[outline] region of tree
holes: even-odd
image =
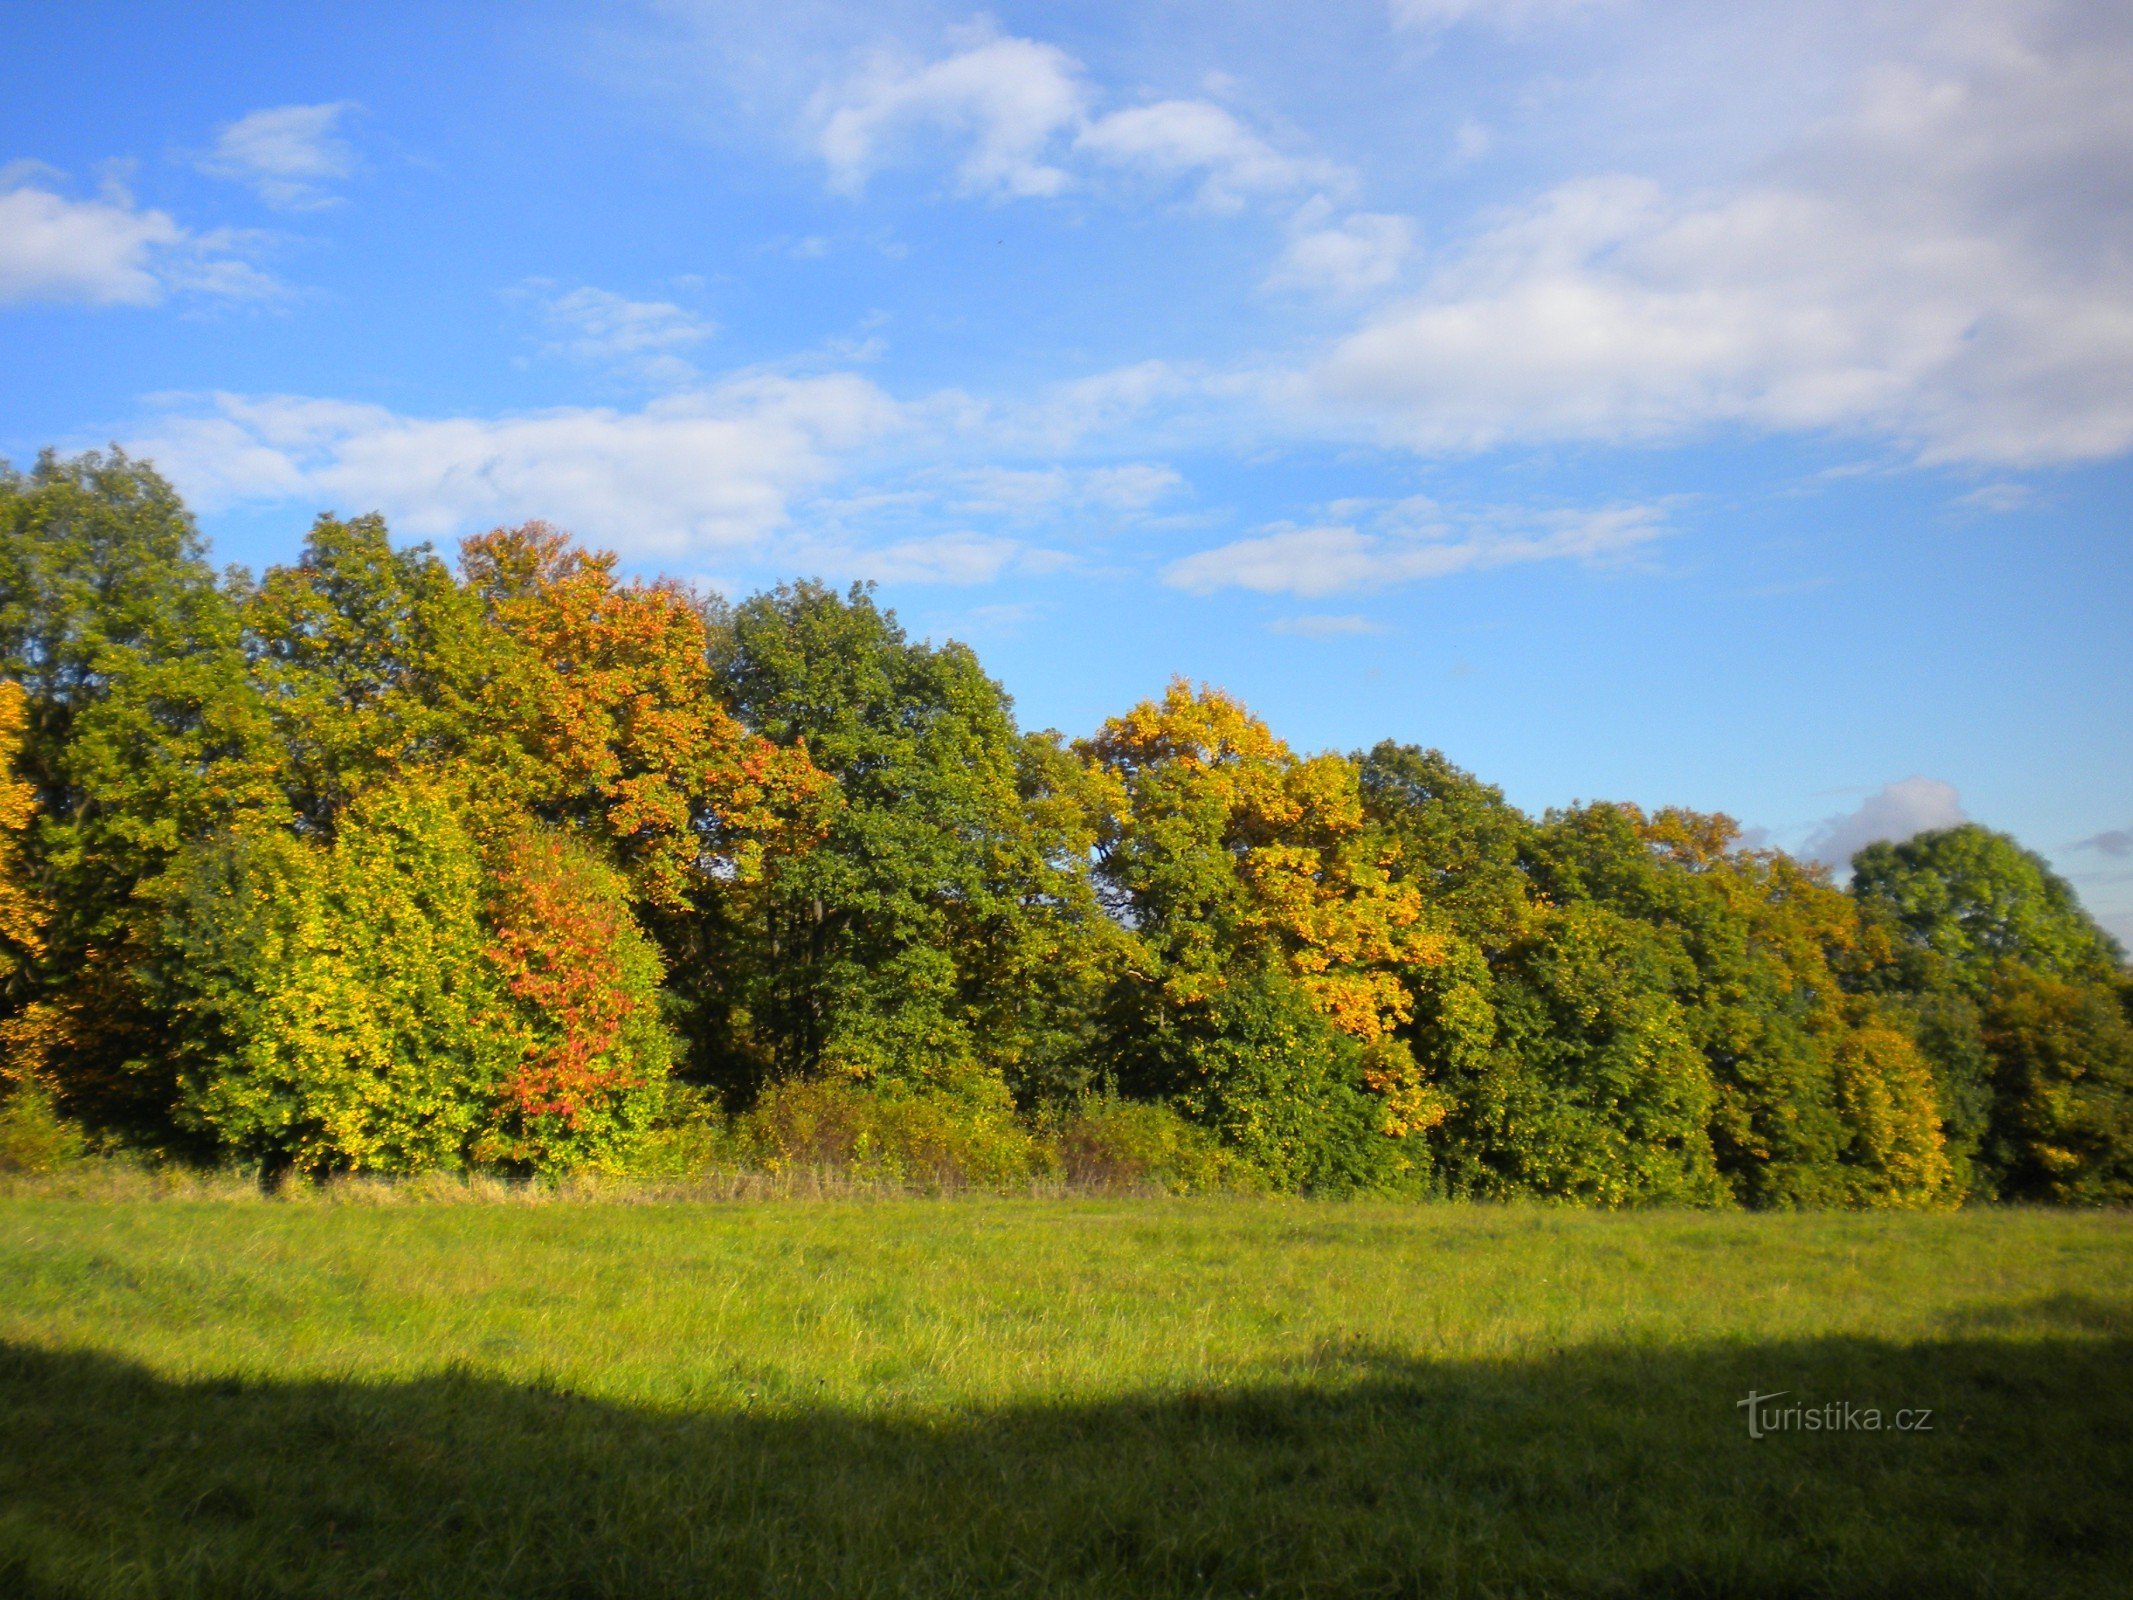
[[[1640,1203],[1710,1204],[1726,1200],[1709,1129],[1717,1095],[1687,1012],[1676,996],[1684,975],[1679,951],[1657,930],[1592,902],[1576,902],[1542,913],[1471,991],[1482,1009],[1445,1048],[1442,1079],[1455,1107],[1437,1136],[1440,1180],[1451,1192],[1495,1199],[1532,1193],[1610,1206]]]
[[[528,827],[500,844],[488,891],[489,953],[509,998],[517,1055],[498,1087],[492,1127],[475,1141],[476,1158],[544,1171],[614,1164],[626,1156],[661,1108],[675,1046],[661,1015],[662,958],[631,916],[625,879],[582,845],[550,830]]]
[[[1553,814],[1535,836],[1535,882],[1557,904],[1589,899],[1659,930],[1684,958],[1677,995],[1716,1089],[1711,1135],[1720,1171],[1739,1200],[1762,1206],[1928,1203],[1954,1198],[1931,1074],[1900,1029],[1889,1029],[1875,1001],[1848,993],[1841,969],[1863,935],[1852,903],[1812,870],[1774,852],[1739,850],[1737,826],[1728,818],[1672,809],[1649,815],[1630,805],[1592,805]]]
[[[1913,956],[1945,961],[1953,985],[1977,996],[1987,991],[2001,963],[2013,961],[2035,972],[2075,982],[2112,982],[2124,971],[2125,953],[2082,907],[2072,887],[2037,856],[2006,835],[1972,824],[1922,833],[1903,843],[1874,842],[1854,855],[1851,892],[1861,905],[1891,918]]]
[[[1503,951],[1525,934],[1539,908],[1527,864],[1533,837],[1533,822],[1505,800],[1500,789],[1481,782],[1436,751],[1385,741],[1355,759],[1366,816],[1396,849],[1391,870],[1394,877],[1418,891],[1430,923],[1488,954]]]
[[[523,730],[529,721],[527,663],[504,634],[489,625],[481,603],[425,544],[396,550],[382,518],[373,515],[344,520],[328,515],[313,523],[299,563],[269,569],[243,606],[246,652],[283,756],[285,808],[306,831],[330,837],[343,811],[371,787],[420,770],[448,783],[476,805],[476,825],[493,813],[505,827],[523,798],[529,762]]]
[[[42,914],[40,958],[15,969],[7,1000],[18,1008],[8,1025],[17,1057],[48,1082],[67,1111],[130,1138],[157,1143],[169,1134],[167,1083],[129,1067],[157,1050],[160,1019],[139,984],[151,885],[189,833],[224,814],[251,774],[263,725],[253,714],[234,604],[208,564],[193,521],[170,486],[148,466],[115,451],[63,460],[48,451],[26,476],[0,467],[0,675],[23,689],[23,725],[16,770],[32,791],[37,820],[19,837],[18,880],[33,883]]]
[[[469,539],[462,548],[463,567],[495,626],[519,647],[516,713],[524,718],[524,801],[550,820],[591,831],[627,865],[637,897],[664,912],[685,912],[710,885],[758,878],[766,852],[804,848],[818,834],[829,781],[809,760],[804,738],[786,748],[745,730],[724,706],[710,660],[711,636],[704,603],[675,583],[619,583],[614,555],[579,551],[561,533],[537,523]]]
[[[742,721],[783,748],[803,748],[837,784],[837,803],[818,847],[767,864],[762,895],[718,932],[720,998],[731,1026],[724,1079],[740,1093],[769,1078],[828,1074],[994,1099],[1008,1082],[1037,1085],[1057,1077],[1056,1055],[1074,1042],[1061,1020],[1091,1009],[1079,993],[1111,933],[1095,911],[1073,843],[1075,808],[1061,802],[1059,762],[1016,732],[1009,699],[964,645],[914,643],[859,585],[844,596],[807,582],[755,597],[735,610],[720,658],[721,678]]]
[[[2133,1028],[2127,1017],[2127,992],[2094,983],[2079,983],[2009,963],[1996,970],[1983,1013],[1983,1037],[1994,1064],[1996,1106],[1986,1154],[1999,1175],[2003,1198],[2064,1203],[2124,1204],[2133,1199]]]
[[[27,964],[42,952],[47,914],[31,878],[24,847],[26,834],[35,815],[36,790],[14,775],[25,732],[27,698],[19,684],[0,679],[0,1016],[11,1008],[5,1003],[18,993],[18,982]]]
[[[2114,1142],[2133,1134],[2132,1084],[2121,1065],[2123,1019],[2119,999],[2127,980],[2122,948],[2084,910],[2071,886],[2009,836],[1968,824],[1868,846],[1855,856],[1851,891],[1867,924],[1887,939],[1889,957],[1862,982],[1908,1023],[1936,1074],[1949,1120],[1950,1145],[1978,1194],[2008,1198],[2090,1199],[2116,1192],[2123,1161]]]
[[[1161,702],[1145,702],[1105,724],[1081,751],[1110,790],[1097,840],[1099,881],[1147,954],[1126,982],[1121,1027],[1141,1033],[1205,1034],[1210,1024],[1189,1014],[1209,1007],[1245,974],[1268,974],[1295,988],[1332,1028],[1358,1045],[1362,1080],[1377,1098],[1378,1132],[1395,1139],[1422,1133],[1444,1115],[1444,1100],[1423,1078],[1398,1028],[1412,1012],[1402,969],[1441,955],[1442,942],[1421,924],[1420,895],[1390,870],[1398,849],[1368,830],[1357,767],[1337,754],[1299,759],[1238,701],[1173,681]]]
[[[479,853],[448,790],[420,775],[371,787],[349,801],[330,844],[291,830],[249,829],[206,840],[186,852],[166,899],[155,973],[156,992],[172,1019],[179,1085],[176,1120],[230,1153],[311,1175],[343,1171],[401,1173],[462,1164],[523,1051],[481,917],[485,885]]]

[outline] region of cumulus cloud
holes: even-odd
[[[1394,282],[1413,247],[1413,227],[1407,218],[1390,214],[1354,213],[1332,227],[1316,227],[1295,235],[1266,281],[1266,287],[1354,295],[1381,289]]]
[[[995,198],[1052,197],[1075,185],[1077,177],[1067,163],[1076,158],[1159,180],[1196,182],[1195,202],[1214,210],[1238,210],[1250,197],[1348,181],[1341,168],[1325,161],[1282,153],[1221,105],[1202,99],[1172,99],[1094,114],[1095,94],[1079,61],[1058,47],[1035,40],[1002,36],[983,26],[956,34],[951,53],[927,62],[894,52],[879,52],[851,79],[817,90],[811,105],[816,144],[836,189],[856,195],[874,174],[928,140],[960,151],[956,184],[963,194]]]
[[[819,124],[818,148],[838,189],[855,194],[904,145],[923,133],[953,139],[965,146],[957,177],[963,192],[982,195],[1035,196],[1055,194],[1067,186],[1069,176],[1047,158],[1059,135],[1081,122],[1088,96],[1077,61],[1058,48],[1035,41],[978,34],[957,52],[927,64],[890,54],[877,55],[852,81],[817,94],[814,108]]]
[[[886,438],[902,424],[900,410],[873,385],[853,375],[801,378],[755,375],[630,411],[577,407],[498,417],[408,418],[376,405],[304,397],[219,395],[172,408],[130,445],[157,463],[189,498],[206,510],[249,501],[298,501],[350,511],[381,510],[403,531],[437,538],[537,516],[571,527],[587,539],[638,556],[744,551],[787,523],[792,501],[836,476],[842,455]]]
[[[1497,219],[1436,272],[1422,294],[1374,316],[1329,353],[1307,384],[1314,398],[1371,420],[1387,437],[1433,452],[1538,440],[1659,441],[1718,426],[1865,432],[1905,440],[1923,460],[2023,465],[2107,458],[2133,447],[2133,24],[2041,4],[1952,22],[1911,64],[1870,72],[1846,111],[1751,183],[1711,193],[1677,193],[1637,176],[1594,176],[1563,184]]]
[[[1867,844],[1879,841],[1902,842],[1921,832],[1959,825],[1968,820],[1953,784],[1916,775],[1884,786],[1867,797],[1856,810],[1827,818],[1810,836],[1803,854],[1841,870],[1847,869],[1853,855]]]
[[[338,203],[329,186],[352,176],[356,169],[355,151],[339,133],[340,123],[358,107],[351,101],[263,108],[222,127],[212,151],[198,162],[202,172],[250,185],[268,204],[284,210],[312,210]]]
[[[1330,163],[1280,154],[1225,109],[1206,100],[1171,100],[1115,111],[1084,126],[1074,146],[1105,161],[1163,178],[1187,177],[1200,179],[1197,202],[1211,210],[1239,210],[1252,195],[1285,192],[1312,185],[1337,185],[1346,181],[1342,170]]]
[[[177,289],[236,298],[268,298],[280,291],[272,279],[235,255],[228,234],[193,234],[160,210],[139,208],[125,191],[113,187],[98,199],[74,200],[45,187],[19,181],[13,188],[0,187],[0,303],[34,301],[143,306],[157,303]]]
[[[1425,500],[1406,501],[1380,514],[1369,528],[1343,523],[1280,529],[1189,555],[1168,567],[1164,579],[1175,587],[1202,594],[1229,587],[1310,598],[1511,565],[1563,560],[1597,563],[1623,559],[1657,539],[1664,530],[1660,510],[1644,505],[1588,510],[1453,512]]]
[[[0,195],[0,300],[57,300],[104,304],[151,304],[162,297],[165,284],[154,266],[157,256],[182,242],[187,235],[166,213],[103,200],[72,200],[46,190],[25,186]]]

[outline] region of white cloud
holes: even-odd
[[[337,202],[328,185],[350,177],[356,169],[355,152],[338,131],[339,124],[357,106],[346,101],[309,105],[293,105],[257,110],[221,128],[213,151],[198,163],[202,172],[251,185],[269,205],[288,210],[317,209]]]
[[[2115,858],[2133,857],[2133,829],[2107,830],[2079,842],[2072,848],[2090,850]]]
[[[547,348],[580,360],[622,366],[654,382],[678,385],[696,380],[698,370],[681,354],[714,335],[717,325],[669,301],[635,301],[619,294],[587,285],[541,300],[541,314],[558,337]],[[547,286],[537,280],[526,287],[537,291]]]
[[[961,31],[955,51],[928,63],[895,53],[878,53],[854,78],[818,90],[810,106],[816,144],[836,190],[857,195],[873,175],[929,138],[960,151],[957,185],[963,194],[1000,198],[1055,196],[1077,183],[1066,162],[1075,157],[1166,181],[1196,180],[1195,202],[1211,210],[1234,211],[1252,197],[1314,186],[1346,186],[1350,176],[1331,162],[1281,153],[1226,109],[1208,100],[1175,98],[1091,115],[1095,97],[1080,62],[1056,46],[981,29]]]
[[[574,407],[503,417],[412,418],[373,405],[303,397],[218,395],[170,410],[130,446],[156,461],[190,499],[207,509],[248,501],[301,501],[351,512],[381,509],[402,531],[437,538],[536,516],[571,527],[589,541],[641,556],[745,550],[787,523],[793,501],[837,475],[841,457],[893,434],[903,421],[896,405],[865,379],[840,374],[808,378],[755,375],[630,411]]]
[[[981,432],[996,455],[1061,455],[1094,437],[1129,433],[1134,448],[1150,449],[1183,404],[1205,396],[1208,381],[1201,375],[1165,361],[1151,359],[1048,385],[1029,398],[998,405],[965,400],[966,414],[957,419],[957,427],[966,434]]]
[[[150,304],[160,299],[165,288],[153,265],[159,253],[181,243],[187,235],[166,213],[105,200],[74,201],[40,188],[22,187],[0,195],[0,300],[59,300],[106,304]]]
[[[1395,280],[1412,249],[1413,225],[1402,216],[1356,212],[1330,228],[1317,228],[1294,237],[1265,283],[1269,289],[1294,289],[1354,295],[1383,288]]]
[[[2009,513],[2026,508],[2036,501],[2036,493],[2032,486],[2017,482],[1994,482],[1979,487],[1956,497],[1954,504],[1993,513]]]
[[[1846,871],[1853,855],[1867,844],[1878,841],[1901,842],[1927,830],[1956,826],[1967,821],[1955,786],[1940,780],[1914,776],[1886,785],[1869,796],[1856,810],[1827,818],[1808,839],[1804,855]]]
[[[161,210],[139,208],[125,192],[112,187],[98,200],[74,200],[45,188],[25,184],[0,192],[0,303],[37,300],[104,305],[152,305],[174,289],[241,298],[268,298],[280,292],[273,280],[228,252],[235,241],[227,234],[193,235]]]
[[[881,581],[972,585],[990,582],[1023,553],[1023,546],[1011,539],[965,532],[956,532],[904,540],[877,549],[846,554],[835,564]]]
[[[1275,619],[1267,624],[1268,630],[1278,634],[1316,639],[1326,639],[1377,634],[1385,631],[1382,625],[1360,615],[1350,614],[1305,614]]]
[[[1470,450],[1529,440],[1661,441],[1728,424],[1765,431],[1848,430],[1904,440],[1923,460],[2023,464],[2107,458],[2133,447],[2133,29],[2045,5],[1996,9],[1917,48],[1921,62],[1869,72],[1846,112],[1747,185],[1710,193],[1675,193],[1625,175],[1580,178],[1496,219],[1411,301],[1378,315],[1340,343],[1311,375],[1304,392],[1422,451]]]
[[[1137,513],[1182,490],[1185,481],[1173,467],[1153,463],[1128,463],[1115,466],[1075,469],[1060,467],[1025,469],[994,467],[974,468],[955,475],[959,491],[952,502],[957,510],[1035,517],[1092,509]]]
[[[1485,156],[1493,146],[1493,134],[1487,126],[1472,118],[1464,119],[1455,131],[1451,159],[1453,166],[1464,166]]]
[[[1202,594],[1229,587],[1311,598],[1510,565],[1559,560],[1594,563],[1623,559],[1662,535],[1661,513],[1654,507],[1630,506],[1580,511],[1517,512],[1498,509],[1456,514],[1425,500],[1403,502],[1375,518],[1371,531],[1346,523],[1282,529],[1196,553],[1172,564],[1163,575],[1175,587]]]
[[[949,136],[967,145],[958,173],[961,190],[974,195],[1047,196],[1066,188],[1068,175],[1045,158],[1057,138],[1082,120],[1087,97],[1078,62],[1053,45],[986,34],[976,35],[966,49],[925,65],[890,55],[879,55],[850,83],[817,94],[814,109],[819,124],[818,147],[838,189],[855,194],[906,143],[923,131]]]
[[[1212,210],[1237,211],[1251,195],[1285,192],[1313,185],[1342,185],[1347,175],[1328,162],[1283,156],[1223,108],[1204,100],[1171,100],[1114,111],[1084,126],[1074,146],[1110,163],[1162,178],[1199,177],[1198,203]]]

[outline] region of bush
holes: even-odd
[[[412,781],[371,791],[349,806],[330,845],[322,846],[284,830],[240,831],[197,847],[182,861],[165,908],[159,966],[181,1061],[180,1123],[213,1137],[227,1155],[313,1175],[343,1172],[398,1174],[461,1166],[518,1045],[503,1026],[504,986],[487,955],[479,912],[484,877],[474,844],[445,793]]]
[[[874,1089],[844,1080],[789,1081],[771,1088],[736,1124],[738,1154],[774,1174],[805,1167],[842,1169],[862,1178],[936,1189],[1017,1187],[1049,1173],[1052,1156],[1015,1118],[1003,1092],[997,1099],[908,1092],[891,1087]]]
[[[58,1115],[48,1094],[33,1085],[18,1089],[0,1104],[0,1173],[45,1174],[55,1172],[81,1159],[85,1148],[80,1132]]]
[[[723,1169],[735,1169],[745,1164],[738,1129],[722,1112],[714,1096],[700,1088],[669,1079],[664,1086],[662,1105],[649,1130],[638,1140],[619,1165],[620,1176],[664,1182],[684,1182]]]
[[[1188,1121],[1170,1106],[1105,1097],[1085,1101],[1059,1126],[1056,1137],[1062,1174],[1071,1186],[1101,1189],[1155,1190],[1176,1195],[1265,1189],[1264,1176],[1207,1130]]]

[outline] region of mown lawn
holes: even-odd
[[[2133,1570],[2133,1217],[2008,1211],[1924,1217],[1641,1215],[1261,1201],[1018,1200],[351,1206],[306,1202],[0,1198],[0,1595],[56,1596],[1279,1595],[2125,1595]],[[1739,1401],[1751,1390],[1881,1411],[1883,1430],[1749,1436]],[[1897,1409],[1932,1411],[1929,1431],[1895,1432]]]

